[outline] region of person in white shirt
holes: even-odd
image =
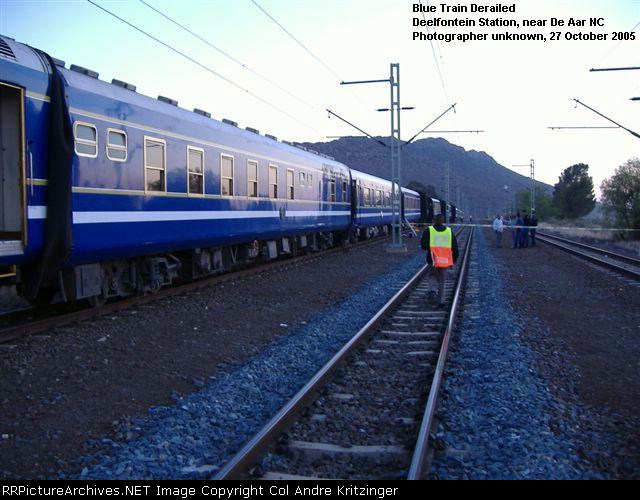
[[[502,236],[504,229],[504,224],[501,216],[497,215],[493,222],[493,229],[496,235],[496,245],[498,248],[502,248]]]

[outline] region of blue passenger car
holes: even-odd
[[[372,175],[351,169],[351,173],[357,196],[357,202],[354,215],[354,225],[357,231],[365,237],[369,237],[379,233],[387,233],[388,227],[392,222],[391,189],[392,185],[390,181],[376,177]]]
[[[410,222],[416,222],[420,221],[421,217],[420,194],[417,192],[406,188],[402,188],[402,212],[403,220],[406,220]]]

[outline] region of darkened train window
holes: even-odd
[[[369,188],[365,188],[364,195],[364,204],[365,206],[369,206],[371,201],[371,189]]]
[[[234,196],[234,188],[233,184],[234,180],[234,159],[232,156],[221,154],[221,195],[226,196]]]
[[[125,132],[120,130],[108,129],[107,132],[106,154],[109,159],[114,161],[123,162],[127,160],[127,137]]]
[[[188,175],[188,194],[204,194],[204,150],[188,146],[187,149]]]
[[[335,202],[336,200],[336,183],[335,179],[331,179],[330,182],[330,200],[328,201]]]
[[[81,156],[94,158],[97,157],[98,148],[97,129],[94,125],[80,122],[74,122],[74,129],[75,151],[77,155]]]
[[[278,170],[277,166],[269,165],[269,197],[274,199],[278,199]]]
[[[145,148],[145,152],[144,156],[146,191],[166,191],[165,182],[166,159],[165,152],[165,141],[160,139],[144,138]]]
[[[247,163],[247,169],[248,191],[248,197],[258,197],[258,161],[248,160]]]
[[[342,202],[347,202],[347,181],[343,181],[342,184]]]
[[[299,175],[299,183],[301,187],[306,187],[307,185],[307,177],[305,172],[300,172]]]
[[[294,171],[289,169],[287,171],[287,198],[291,200],[293,200],[295,196],[294,181]]]
[[[385,195],[385,204],[387,207],[391,206],[390,201],[390,193],[386,192]]]
[[[376,193],[377,195],[376,205],[381,206],[382,206],[383,197],[382,196],[382,191],[378,190],[377,191]]]

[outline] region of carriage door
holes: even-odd
[[[357,180],[350,180],[351,193],[350,204],[351,217],[351,221],[354,222],[357,215],[357,211],[359,200],[358,193]]]
[[[6,241],[26,243],[25,209],[24,136],[23,103],[24,95],[22,89],[0,82],[0,225],[0,241]]]

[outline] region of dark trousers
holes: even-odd
[[[502,244],[502,237],[503,233],[500,231],[494,231],[496,235],[496,246],[499,248],[501,248]]]
[[[521,229],[517,229],[513,231],[513,247],[514,249],[517,248],[521,237],[521,233],[522,231]]]
[[[529,243],[529,230],[527,229],[522,229],[521,231],[519,244],[519,248],[524,248],[528,247]]]
[[[438,304],[444,304],[445,300],[445,286],[447,270],[449,268],[437,268],[432,266],[430,271],[430,275],[435,278],[438,286]]]
[[[530,234],[531,246],[536,246],[536,230],[537,229],[533,228],[530,230]]]

